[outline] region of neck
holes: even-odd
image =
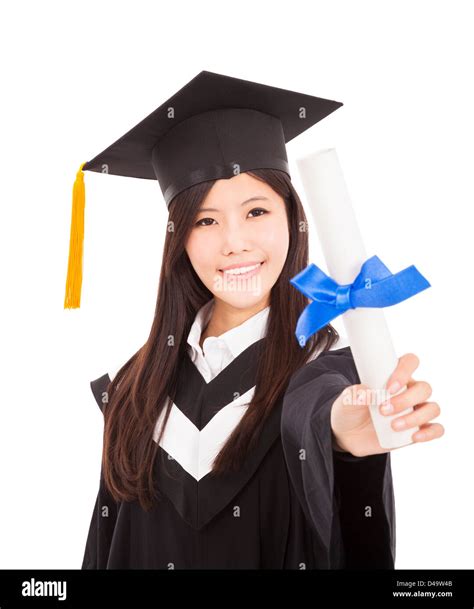
[[[201,335],[199,343],[201,348],[205,339],[210,336],[217,337],[226,332],[243,323],[248,319],[264,309],[270,304],[270,298],[268,296],[251,307],[243,309],[237,308],[219,299],[215,298],[215,302],[210,320]]]

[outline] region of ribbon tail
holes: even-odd
[[[305,308],[299,317],[296,328],[295,335],[301,347],[304,347],[309,338],[326,325],[333,319],[346,311],[340,308],[339,310],[332,306],[317,302],[312,302]]]
[[[425,277],[413,265],[401,271],[382,280],[372,284],[368,283],[366,288],[362,288],[355,290],[351,293],[351,302],[354,307],[367,307],[378,308],[390,306],[397,304],[432,286]]]

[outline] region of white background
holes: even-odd
[[[152,323],[167,213],[158,182],[86,173],[86,225],[82,301],[80,310],[63,310],[71,209],[71,190],[77,169],[135,125],[203,69],[344,102],[343,107],[287,145],[294,183],[304,200],[294,160],[304,153],[331,146],[338,152],[369,255],[377,254],[394,273],[414,263],[433,287],[385,311],[398,355],[413,351],[422,362],[414,376],[431,384],[446,432],[441,440],[405,447],[392,453],[396,500],[397,552],[396,568],[473,568],[472,405],[469,382],[472,377],[472,240],[474,109],[472,3],[459,1],[312,2],[91,2],[18,2],[2,6],[0,18],[1,86],[1,287],[0,568],[80,568],[100,473],[102,415],[90,391],[89,382],[125,362],[146,340]],[[311,224],[311,261],[326,268]],[[343,331],[341,317],[333,325]]]

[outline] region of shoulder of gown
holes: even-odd
[[[99,485],[90,521],[86,543],[84,550],[81,570],[107,569],[109,551],[113,537],[118,514],[119,505],[111,496],[104,483],[103,472],[101,466]],[[89,383],[96,402],[102,412],[108,400],[108,387],[119,368],[114,368]]]
[[[101,411],[103,412],[103,406],[107,403],[108,399],[108,387],[110,383],[114,378],[122,366],[124,364],[116,364],[113,366],[101,376],[95,379],[90,381],[91,390],[96,401]]]
[[[334,450],[330,418],[332,403],[346,387],[360,382],[350,345],[323,352],[298,370],[291,378],[283,399],[281,423],[281,435],[285,458],[292,483],[308,522],[319,536],[327,568],[394,568],[395,556],[395,508],[391,470],[390,453],[360,457]]]

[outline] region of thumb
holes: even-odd
[[[371,388],[365,384],[356,384],[348,387],[341,393],[341,400],[342,406],[361,409],[365,408],[371,404],[372,394]]]

